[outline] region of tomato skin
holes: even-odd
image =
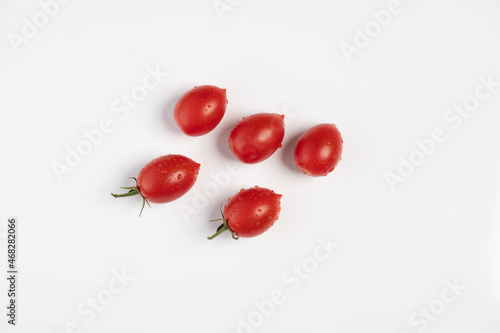
[[[208,133],[214,129],[221,121],[225,113],[228,101],[226,95],[226,89],[222,89],[211,85],[205,85],[201,86],[196,86],[192,89],[186,92],[177,102],[174,109],[174,117],[179,128],[186,134],[190,136],[200,136]]]
[[[299,169],[305,174],[316,177],[325,176],[329,173],[332,172],[342,158],[343,142],[340,132],[334,124],[325,124],[327,123],[314,126],[304,132],[297,143],[294,153],[294,160]]]
[[[235,195],[229,199],[224,208],[223,216],[230,230],[239,237],[254,237],[261,234],[270,228],[279,217],[280,207],[280,200],[282,195],[266,188],[256,186],[248,189],[242,189]]]
[[[232,152],[237,159],[244,163],[251,164],[262,162],[271,156],[280,147],[284,137],[284,115],[280,115],[272,113],[259,113],[244,118],[234,127],[229,136],[229,146]]]
[[[148,201],[154,203],[163,203],[170,202],[177,199],[182,196],[190,190],[196,182],[200,167],[200,164],[182,155],[176,155],[170,154],[155,159],[148,163],[140,172],[137,178],[137,186],[142,196]]]

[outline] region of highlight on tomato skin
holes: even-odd
[[[267,159],[275,153],[277,149],[281,147],[285,132],[284,115],[272,113],[258,113],[244,118],[237,123],[230,133],[228,141],[230,149],[235,157],[243,163],[252,164],[258,163]]]
[[[130,177],[136,181],[136,186],[122,187],[122,189],[130,190],[122,194],[112,194],[114,198],[140,195],[143,199],[143,204],[141,210],[141,215],[143,210],[145,203],[165,203],[173,201],[181,197],[189,191],[194,185],[197,179],[201,165],[189,158],[182,155],[171,154],[159,157],[151,161],[146,165],[142,169],[137,177]]]
[[[325,176],[334,170],[342,158],[343,146],[343,141],[340,132],[334,124],[323,123],[313,126],[302,134],[297,143],[294,152],[294,160],[296,165],[304,174],[315,177]]]
[[[215,234],[207,238],[213,239],[228,229],[234,238],[244,237],[248,238],[260,235],[269,229],[279,218],[279,214],[281,210],[281,201],[282,195],[274,192],[275,191],[265,188],[256,186],[248,189],[242,189],[232,197],[228,199],[223,211],[221,211],[222,217],[211,221],[222,221]]]
[[[226,90],[212,85],[204,85],[200,86],[196,86],[192,89],[186,92],[177,102],[174,108],[174,117],[177,124],[183,133],[190,136],[200,136],[211,132],[221,121],[225,113],[228,102],[226,94]]]

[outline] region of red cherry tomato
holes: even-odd
[[[229,136],[229,146],[232,152],[237,159],[245,163],[252,164],[264,161],[272,155],[281,145],[284,135],[284,116],[270,113],[259,113],[244,118],[234,127]]]
[[[234,238],[243,237],[253,237],[261,234],[270,228],[279,217],[280,207],[280,200],[282,195],[266,188],[256,186],[248,189],[242,189],[235,195],[228,200],[225,206],[222,214],[223,218],[211,221],[223,220],[216,233],[207,239],[212,239],[228,229]]]
[[[184,94],[177,102],[174,109],[174,117],[179,128],[186,134],[192,136],[200,136],[208,133],[214,129],[221,121],[225,113],[226,107],[228,102],[226,96],[226,89],[222,89],[212,85],[196,86]]]
[[[334,124],[320,124],[312,127],[302,134],[295,148],[294,156],[295,162],[299,169],[305,174],[312,176],[325,176],[329,173],[332,172],[342,158],[343,142],[340,132]]]
[[[171,155],[160,156],[148,163],[140,172],[136,180],[136,186],[126,187],[121,187],[130,191],[123,194],[112,194],[115,198],[120,197],[132,196],[138,194],[143,197],[143,209],[145,203],[153,202],[154,203],[163,203],[170,202],[177,199],[182,196],[190,190],[196,182],[200,167],[200,164],[182,155]]]

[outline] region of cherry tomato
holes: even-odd
[[[230,231],[233,238],[244,237],[252,237],[260,235],[271,227],[279,217],[280,207],[280,200],[282,195],[266,188],[256,186],[248,189],[242,189],[227,201],[222,214],[223,217],[212,221],[222,220],[223,222],[219,227],[213,236],[207,237],[211,240],[226,230]]]
[[[316,177],[321,176],[325,176],[329,173],[332,172],[342,158],[343,142],[340,132],[334,124],[320,124],[312,127],[302,134],[295,148],[294,155],[295,162],[299,169],[305,174]]]
[[[136,180],[136,186],[126,187],[121,187],[130,191],[123,194],[111,194],[116,198],[137,195],[141,195],[143,199],[143,204],[141,214],[145,203],[163,203],[170,202],[177,199],[182,196],[190,190],[196,182],[200,167],[200,164],[182,155],[171,155],[173,154],[159,157],[153,160],[143,167],[138,176]]]
[[[264,161],[272,155],[281,145],[284,135],[284,115],[268,113],[259,113],[244,118],[234,127],[229,136],[229,147],[236,158],[242,162],[252,164]]]
[[[186,134],[190,136],[200,136],[208,133],[214,129],[221,121],[225,113],[228,101],[226,95],[226,89],[222,89],[211,85],[205,85],[203,86],[196,86],[184,94],[177,102],[174,109],[174,117],[179,128]]]

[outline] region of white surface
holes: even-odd
[[[455,130],[441,118],[447,109],[475,92],[479,77],[491,75],[500,82],[499,2],[491,0],[459,1],[403,1],[403,10],[348,64],[340,49],[341,42],[353,42],[355,30],[371,21],[370,11],[387,8],[388,1],[232,1],[234,8],[220,19],[211,1],[73,1],[61,7],[59,13],[16,53],[7,38],[9,32],[20,33],[23,20],[41,9],[36,1],[3,0],[0,4],[1,40],[0,89],[2,163],[1,230],[5,234],[7,216],[16,215],[20,222],[20,287],[18,327],[7,327],[2,309],[1,332],[65,332],[65,326],[74,320],[82,332],[237,332],[239,317],[255,316],[255,301],[267,300],[273,291],[282,290],[285,299],[257,328],[240,332],[456,332],[500,333],[500,231],[498,215],[500,88]],[[135,176],[146,162],[160,155],[179,152],[203,164],[195,189],[200,191],[213,182],[209,173],[224,170],[234,161],[226,145],[228,131],[244,114],[285,111],[289,115],[284,145],[272,158],[258,165],[242,165],[226,186],[218,186],[216,195],[189,219],[183,218],[180,208],[196,204],[195,190],[171,204],[155,205],[139,218],[140,198],[113,199],[108,193],[133,183],[126,177]],[[217,227],[206,220],[218,217],[219,205],[241,188],[259,184],[283,194],[281,217],[274,227],[258,238],[233,241],[228,233],[212,241],[205,240]],[[331,175],[317,180],[298,173],[290,163],[294,140],[302,131],[319,122],[337,123],[345,142],[343,160]],[[229,103],[225,118],[213,132],[201,138],[185,137],[176,127],[170,110],[182,92],[202,83],[227,88]],[[416,148],[414,141],[426,138],[439,126],[449,137],[406,181],[391,191],[383,174],[397,170],[399,154],[407,158]],[[111,118],[115,129],[60,183],[50,165],[55,161],[64,162],[67,144],[74,148],[84,138],[82,130],[96,128],[102,119]],[[147,68],[158,66],[170,75],[122,120],[112,109],[113,102],[142,82]],[[135,278],[94,318],[76,313],[80,304],[102,292],[117,271],[124,269]],[[330,238],[341,245],[294,291],[290,280],[292,265],[310,264],[319,239]],[[467,288],[425,327],[409,320],[420,307],[439,306],[441,294],[455,278]],[[6,260],[5,240],[0,238],[2,271]],[[6,303],[6,283],[2,278],[0,304]]]

